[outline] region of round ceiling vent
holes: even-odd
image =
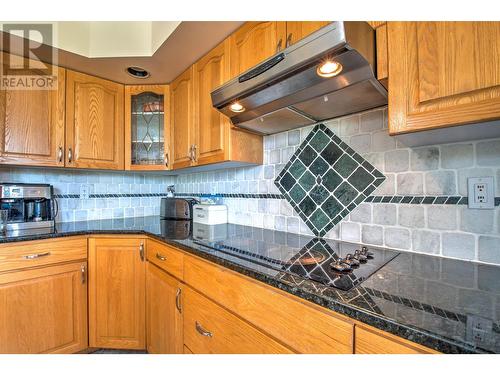
[[[139,67],[131,66],[126,69],[127,73],[132,76],[136,78],[142,78],[140,79],[148,78],[150,75],[150,73],[144,69],[143,69]]]

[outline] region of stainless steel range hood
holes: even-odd
[[[278,53],[215,90],[211,93],[213,106],[229,117],[234,125],[262,134],[271,134],[311,124],[316,122],[366,110],[387,104],[387,92],[374,76],[375,50],[375,31],[365,22],[343,22],[337,21],[331,23],[302,40]],[[316,71],[326,60],[340,64],[341,70],[339,74],[330,78],[321,77]],[[245,109],[241,112],[233,112],[229,107],[237,102]]]

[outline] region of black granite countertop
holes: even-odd
[[[271,254],[274,259],[277,253],[287,257],[298,252],[311,241],[312,237],[258,228],[227,224],[220,233],[216,233],[218,246],[213,246],[214,241],[201,240],[190,237],[183,239],[172,239],[159,217],[147,217],[89,221],[57,224],[54,230],[46,230],[28,235],[0,237],[0,243],[23,241],[86,234],[147,234],[157,239],[174,245],[196,255],[256,279],[317,304],[396,335],[445,353],[500,353],[500,267],[418,254],[402,253],[356,287],[346,292],[269,267],[263,262],[249,260],[238,255],[238,251],[266,258]],[[359,245],[327,240],[330,247],[343,252],[358,249]],[[226,248],[236,251],[223,251],[220,245]]]

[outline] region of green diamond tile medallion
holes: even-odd
[[[316,236],[322,237],[361,203],[385,180],[385,176],[344,142],[323,124],[318,124],[311,132],[292,156],[274,182],[284,197]]]

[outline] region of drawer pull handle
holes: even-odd
[[[86,278],[86,269],[85,265],[82,265],[81,268],[81,283],[84,284],[85,284]]]
[[[205,336],[211,338],[213,337],[213,334],[211,332],[204,329],[199,322],[196,321],[195,323],[195,327],[198,333],[199,333],[203,336]]]
[[[181,288],[179,288],[177,289],[176,298],[176,307],[180,314],[181,312],[182,314],[181,299],[181,295],[182,291]]]
[[[42,257],[49,256],[50,254],[50,252],[44,252],[46,253],[41,253],[26,255],[22,257],[25,259],[36,259]]]
[[[167,259],[167,257],[159,253],[156,253],[156,258],[162,261],[166,261]]]
[[[139,247],[139,253],[141,261],[144,262],[144,245],[142,242]]]

